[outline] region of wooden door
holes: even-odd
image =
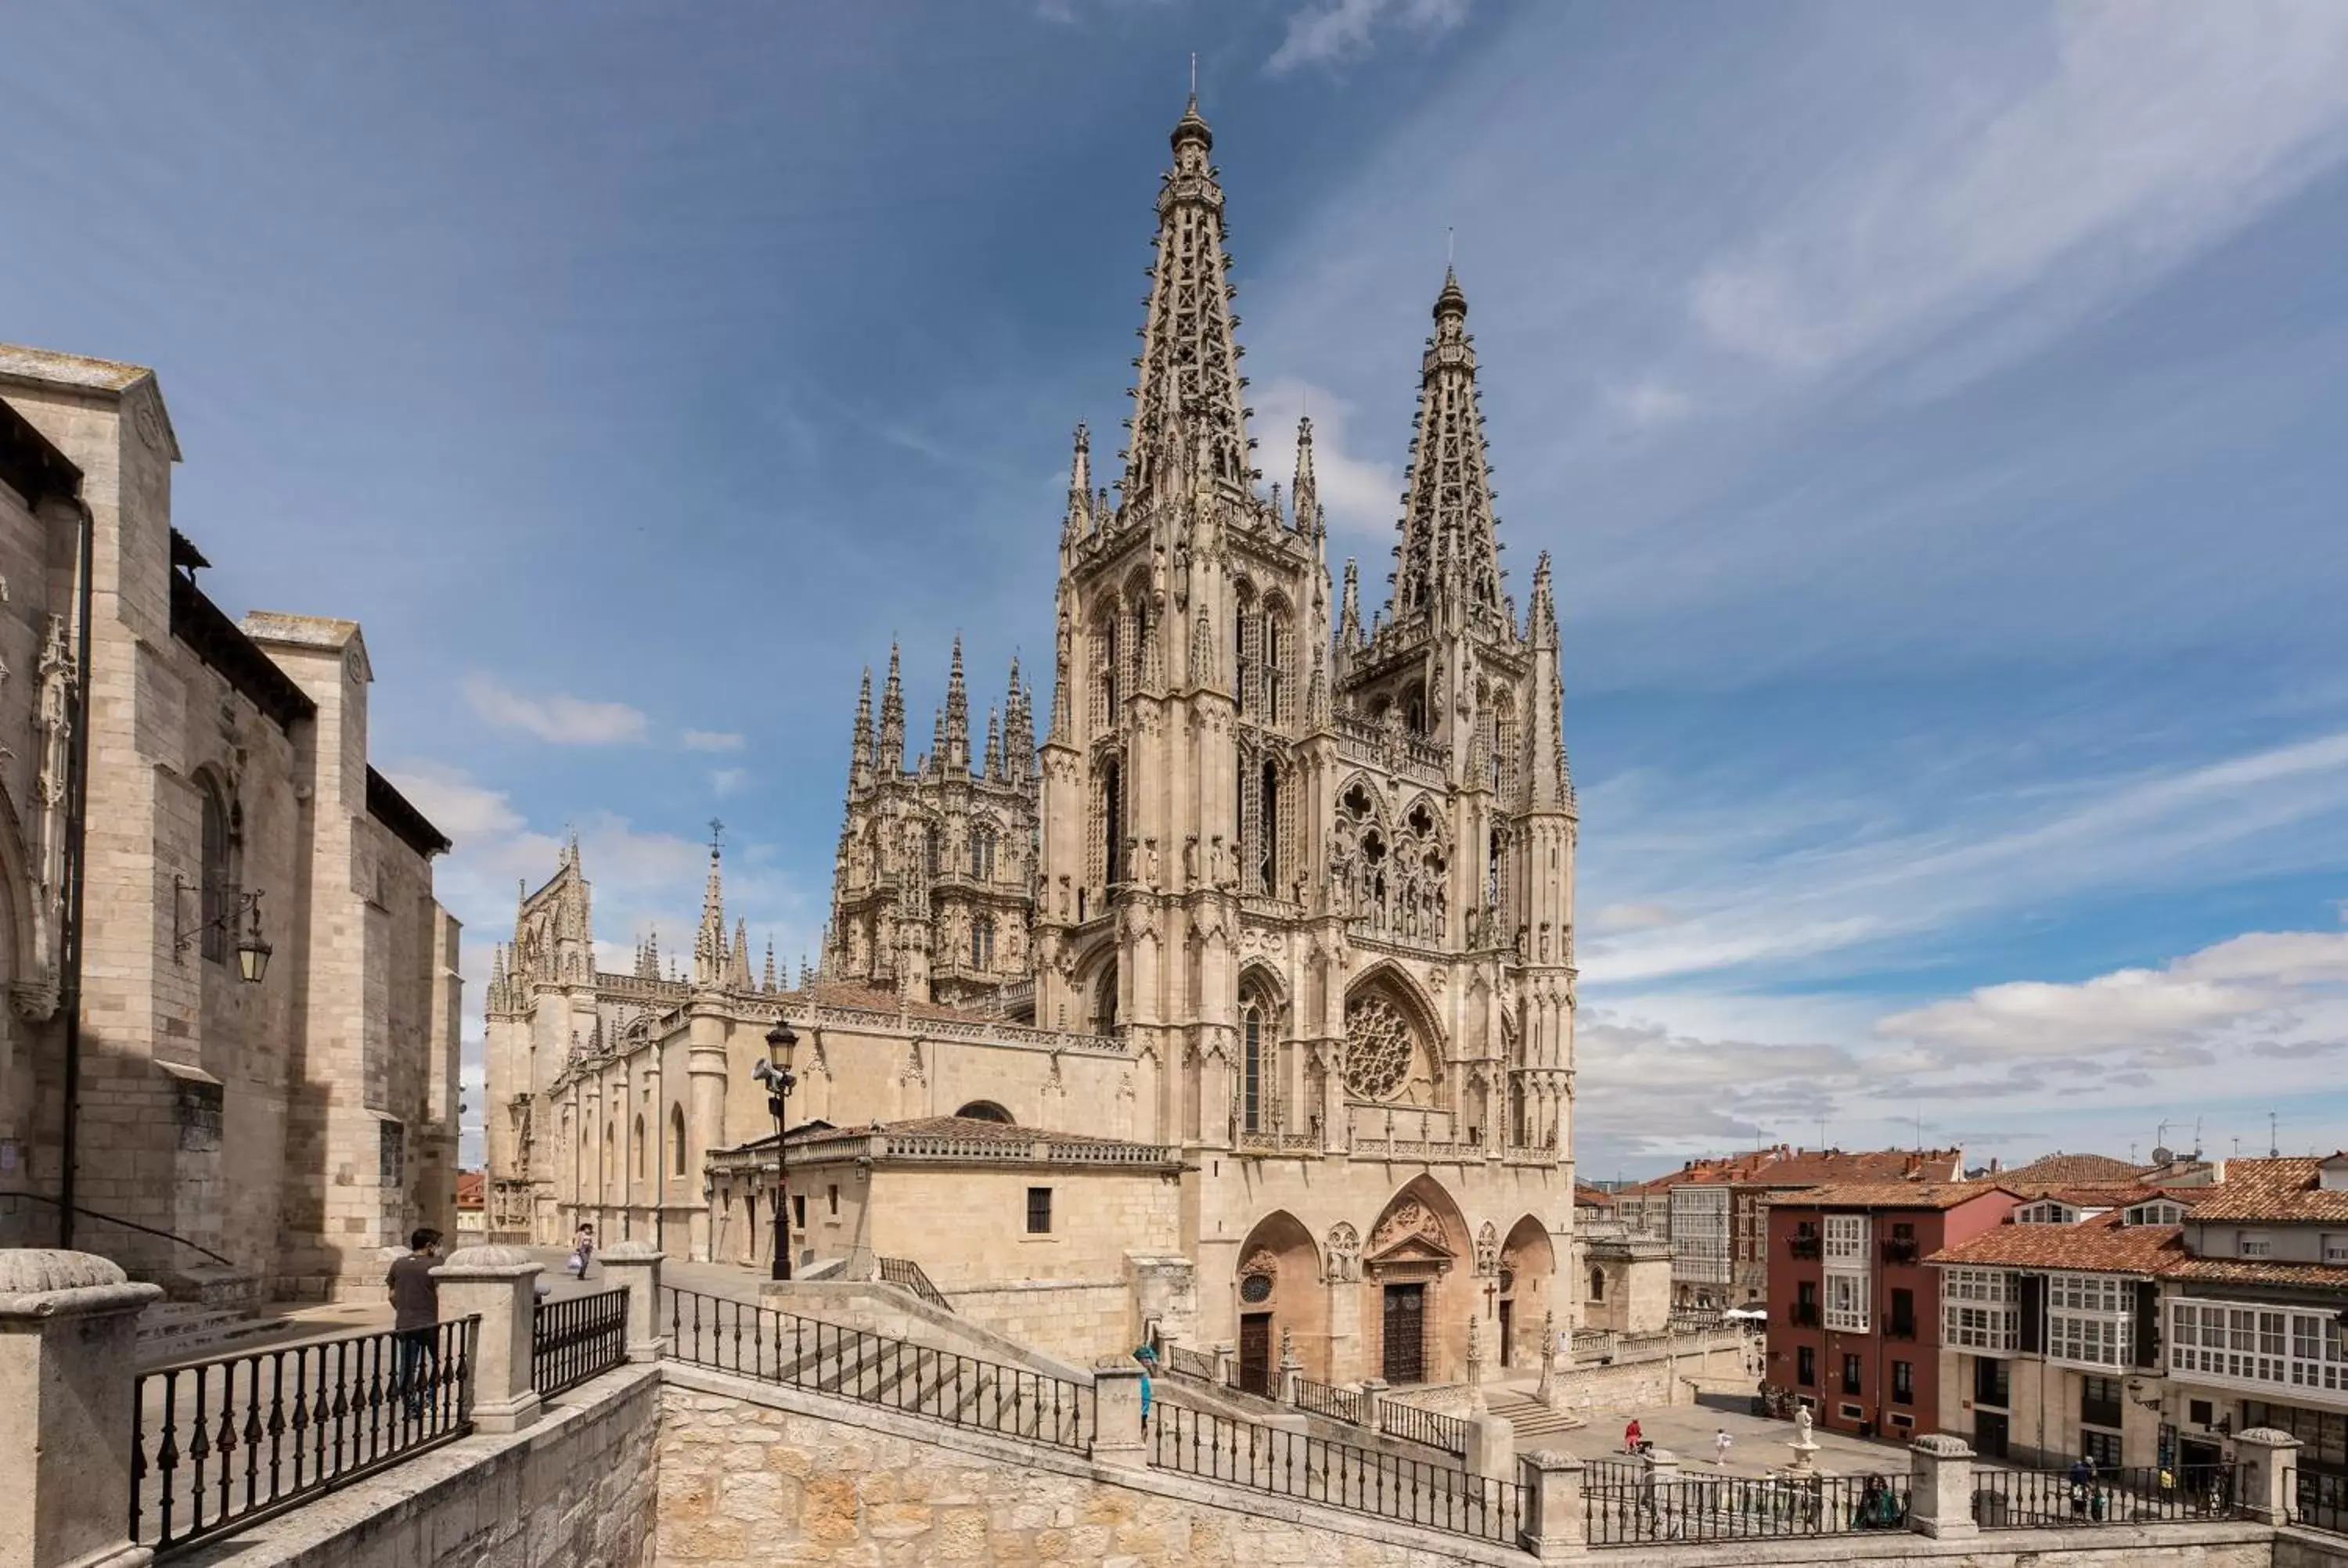
[[[1383,1377],[1389,1385],[1416,1384],[1424,1381],[1425,1287],[1422,1284],[1387,1285],[1383,1292]]]
[[[1272,1393],[1271,1365],[1272,1315],[1268,1313],[1249,1313],[1241,1316],[1239,1346],[1239,1386],[1242,1390],[1269,1397]]]

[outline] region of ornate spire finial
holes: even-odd
[[[1244,496],[1252,477],[1246,429],[1228,261],[1222,247],[1222,193],[1209,159],[1213,138],[1193,98],[1171,134],[1175,167],[1164,177],[1158,200],[1159,225],[1123,482],[1126,507],[1174,496],[1201,470],[1218,487]]]
[[[862,671],[852,733],[850,775],[852,784],[859,782],[871,766],[876,742],[873,723],[871,672],[868,664]]]
[[[1064,524],[1063,545],[1067,548],[1094,530],[1095,521],[1093,510],[1088,429],[1081,421],[1076,427],[1066,509]]]
[[[944,713],[945,727],[941,764],[945,771],[957,776],[969,774],[971,753],[969,708],[961,636],[954,637]]]
[[[903,772],[904,722],[900,650],[897,641],[892,638],[889,665],[883,690],[879,742],[878,765],[886,770],[887,776],[894,778]]]
[[[1299,419],[1292,496],[1296,529],[1309,534],[1314,531],[1318,515],[1317,485],[1313,461],[1312,423],[1308,415]]]
[[[774,944],[770,935],[766,947],[762,989],[772,994],[777,989],[777,970]]]
[[[1348,557],[1344,569],[1339,640],[1341,649],[1348,652],[1358,651],[1365,641],[1360,614],[1357,561]]]

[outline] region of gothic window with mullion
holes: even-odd
[[[1241,1018],[1241,1073],[1240,1118],[1242,1130],[1251,1132],[1262,1131],[1271,1122],[1271,1107],[1265,1092],[1268,1054],[1271,1049],[1270,1030],[1267,1026],[1267,1010],[1260,998],[1251,996],[1243,1001]]]
[[[201,855],[200,888],[201,956],[210,962],[226,964],[230,947],[228,912],[233,901],[234,877],[230,812],[218,787],[210,778],[200,779]]]

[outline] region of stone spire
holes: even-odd
[[[871,680],[870,669],[867,665],[862,672],[851,740],[850,788],[852,792],[869,786],[876,745],[871,702]]]
[[[956,635],[953,644],[944,716],[944,733],[939,749],[943,770],[955,777],[964,776],[970,773],[971,743],[969,707],[961,637]]]
[[[1475,381],[1476,355],[1464,326],[1468,306],[1455,276],[1449,271],[1433,311],[1436,327],[1424,351],[1418,409],[1390,611],[1395,620],[1447,600],[1497,613],[1500,609],[1499,573],[1488,459]]]
[[[773,941],[770,936],[766,947],[762,989],[770,993],[777,989],[777,968]]]
[[[1560,672],[1560,641],[1553,598],[1550,555],[1544,550],[1536,564],[1526,632],[1532,647],[1532,700],[1527,723],[1526,784],[1530,809],[1571,809],[1574,797],[1561,730],[1561,682]]]
[[[904,712],[898,644],[893,640],[882,697],[877,765],[891,779],[900,775],[903,771]]]
[[[1006,777],[1014,782],[1030,778],[1034,766],[1035,743],[1032,694],[1023,684],[1018,657],[1014,654],[1011,661],[1005,707],[1004,759]]]
[[[1223,196],[1209,158],[1213,139],[1193,97],[1172,133],[1173,168],[1163,179],[1157,203],[1159,225],[1127,448],[1122,499],[1128,508],[1175,489],[1196,465],[1217,484],[1241,493],[1249,488],[1251,474],[1239,357],[1222,230]]]
[[[985,776],[990,781],[1000,782],[1004,776],[1004,761],[1000,723],[998,710],[989,705],[985,746],[983,764]]]
[[[488,989],[487,1008],[490,1010],[502,1010],[505,1006],[503,994],[506,985],[505,945],[499,943],[493,946],[493,962]]]
[[[722,878],[719,845],[713,841],[705,890],[705,902],[695,946],[695,983],[706,986],[720,984],[726,962],[726,937],[723,926]]]
[[[639,973],[646,978],[658,979],[661,974],[656,925],[649,927]]]
[[[1310,535],[1318,532],[1319,507],[1313,463],[1311,420],[1309,416],[1300,418],[1297,436],[1295,463],[1292,493],[1296,530]]]
[[[1357,561],[1348,557],[1344,571],[1339,634],[1340,650],[1348,654],[1359,651],[1365,645],[1360,613]]]
[[[746,922],[738,917],[730,952],[727,977],[728,989],[737,992],[747,992],[753,989]]]
[[[1080,422],[1076,428],[1066,511],[1064,524],[1063,547],[1071,547],[1092,531],[1094,520],[1089,457],[1089,440],[1087,426]]]

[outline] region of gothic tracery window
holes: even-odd
[[[230,944],[228,912],[232,897],[232,878],[229,815],[218,788],[208,779],[201,781],[201,825],[200,904],[201,922],[201,952],[202,958],[216,963],[226,963]]]
[[[1413,1061],[1413,1031],[1400,1009],[1385,997],[1374,992],[1356,999],[1346,1008],[1346,1057],[1344,1073],[1347,1088],[1365,1100],[1387,1100],[1406,1087]]]

